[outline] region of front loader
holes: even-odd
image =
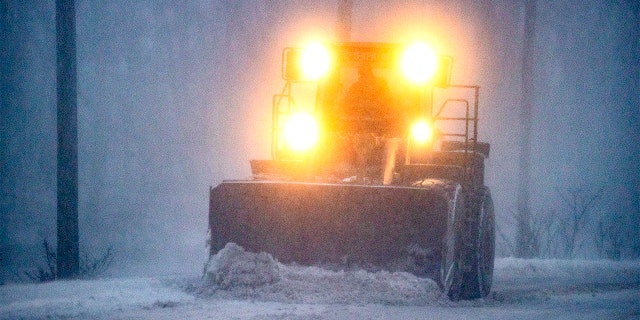
[[[333,43],[310,45],[304,48],[284,48],[282,55],[282,77],[285,82],[282,92],[273,96],[272,115],[271,160],[251,160],[252,180],[225,181],[210,190],[209,228],[210,232],[210,254],[214,255],[231,241],[250,251],[270,253],[281,262],[341,269],[404,271],[436,280],[450,300],[479,298],[487,295],[491,287],[494,257],[494,214],[490,191],[484,184],[484,161],[489,155],[489,145],[478,141],[479,86],[450,84],[453,58],[438,55],[425,44]]]

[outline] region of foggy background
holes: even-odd
[[[141,275],[154,273],[201,272],[206,256],[208,189],[224,179],[240,179],[250,176],[249,159],[267,159],[270,155],[271,96],[281,90],[280,61],[282,48],[314,40],[334,40],[338,1],[80,1],[76,1],[77,32],[80,249],[99,251],[113,245],[115,256],[110,275]],[[602,258],[587,235],[604,222],[625,238],[622,258],[637,258],[640,245],[640,23],[639,1],[539,1],[537,7],[534,56],[534,104],[531,143],[531,212],[536,217],[552,213],[561,218],[567,209],[561,195],[575,189],[588,195],[602,190],[603,195],[585,224],[584,245],[574,256],[581,258]],[[480,85],[480,140],[492,143],[486,178],[494,199],[499,232],[499,255],[512,255],[509,241],[514,234],[521,132],[520,126],[524,19],[524,1],[354,1],[351,40],[401,42],[419,37],[431,41],[439,51],[454,57],[453,83]],[[0,280],[13,280],[17,274],[43,263],[41,243],[44,238],[55,244],[56,190],[55,1],[0,1],[1,68],[0,177]]]

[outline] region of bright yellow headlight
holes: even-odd
[[[412,128],[412,136],[414,141],[420,144],[423,144],[428,142],[432,139],[433,135],[433,131],[431,127],[428,122],[422,120],[415,123]]]
[[[331,64],[331,56],[327,48],[318,43],[313,43],[303,49],[301,59],[301,67],[304,77],[311,80],[316,80],[325,75],[329,71]]]
[[[401,69],[406,77],[411,81],[418,84],[423,84],[432,79],[437,70],[438,62],[438,58],[434,50],[424,43],[416,43],[406,48],[401,59]]]
[[[318,142],[319,136],[319,128],[315,119],[312,115],[305,113],[297,113],[291,115],[285,125],[284,132],[284,137],[287,144],[293,151],[302,152],[309,150]]]

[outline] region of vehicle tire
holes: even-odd
[[[462,295],[463,274],[462,269],[464,255],[462,253],[463,244],[462,234],[465,210],[464,197],[459,186],[455,194],[455,198],[452,202],[454,207],[449,210],[450,213],[447,218],[447,228],[443,242],[442,257],[439,284],[443,292],[451,301],[457,301],[461,299]]]
[[[470,219],[468,235],[474,237],[470,239],[466,258],[468,265],[463,275],[463,282],[461,296],[462,299],[473,299],[485,297],[489,294],[492,283],[495,253],[495,227],[494,208],[489,188],[483,187],[479,192],[477,200],[475,219]]]

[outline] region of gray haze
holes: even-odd
[[[117,255],[111,271],[114,275],[185,272],[200,272],[206,255],[208,189],[223,180],[249,177],[249,159],[269,158],[271,95],[281,90],[280,57],[283,46],[298,45],[310,39],[332,39],[337,15],[337,1],[80,1],[76,1],[77,31],[79,143],[79,209],[81,250],[100,251],[112,244]],[[640,21],[637,1],[540,1],[536,20],[534,120],[531,141],[531,205],[533,214],[563,209],[558,191],[579,188],[590,192],[604,187],[605,195],[595,215],[614,218],[621,232],[640,238]],[[40,244],[43,238],[55,239],[56,196],[55,15],[54,1],[0,1],[2,15],[0,158],[0,234],[2,279],[12,279],[16,273],[42,263]],[[481,139],[493,145],[487,168],[487,185],[492,189],[500,231],[508,236],[512,234],[518,176],[519,128],[524,1],[395,1],[353,1],[352,41],[404,41],[414,36],[413,31],[434,41],[440,50],[455,57],[453,82],[481,85]],[[584,249],[583,257],[595,257],[591,251]]]

